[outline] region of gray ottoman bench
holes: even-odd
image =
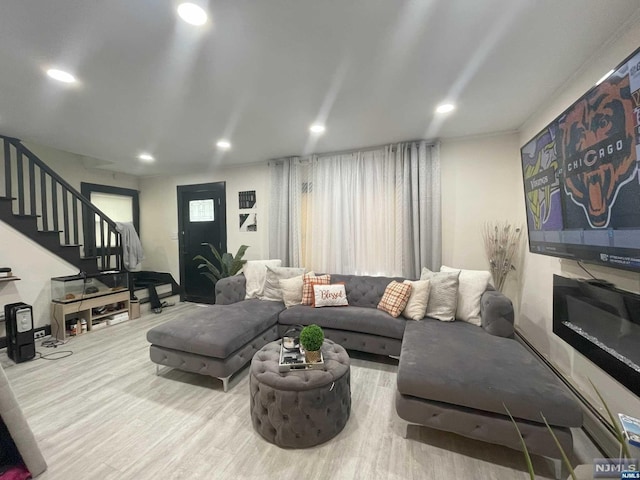
[[[396,403],[396,409],[399,416],[408,422],[455,433],[468,437],[521,450],[521,446],[516,430],[505,411],[503,404],[509,408],[523,435],[530,453],[557,459],[561,456],[539,413],[544,414],[565,451],[572,452],[572,438],[570,427],[581,427],[583,418],[580,406],[562,383],[517,341],[489,334],[481,328],[464,322],[442,322],[425,318],[418,322],[407,322],[398,369]]]
[[[224,391],[227,391],[229,378],[249,362],[255,353],[268,343],[278,338],[277,329],[278,313],[284,309],[283,303],[252,299],[238,302],[231,305],[212,305],[199,308],[192,314],[178,318],[153,328],[147,332],[147,339],[150,343],[150,359],[157,364],[222,379]]]
[[[324,443],[339,433],[344,427],[349,417],[351,404],[350,389],[350,360],[346,351],[339,345],[326,339],[322,349],[325,365],[325,370],[292,370],[283,374],[279,370],[280,341],[268,344],[257,353],[252,360],[250,374],[250,407],[253,426],[266,440],[279,446],[293,448],[305,448]]]

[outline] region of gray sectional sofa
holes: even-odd
[[[151,360],[158,364],[222,378],[226,390],[229,377],[250,361],[254,353],[268,343],[278,338],[293,325],[316,324],[322,326],[326,337],[348,349],[399,357],[396,405],[397,414],[407,422],[456,433],[520,450],[519,438],[504,409],[503,403],[509,407],[525,436],[530,452],[557,459],[561,456],[540,417],[542,411],[565,449],[572,449],[571,427],[580,427],[582,423],[581,408],[562,383],[513,338],[513,306],[505,296],[489,288],[481,297],[482,327],[459,321],[443,322],[426,317],[420,321],[395,318],[376,308],[389,282],[403,279],[349,275],[331,275],[332,283],[344,282],[349,307],[317,308],[299,305],[286,309],[283,303],[260,300],[245,300],[245,277],[239,275],[221,280],[216,284],[216,305],[199,309],[195,317],[177,319],[149,330],[147,337],[151,344]]]

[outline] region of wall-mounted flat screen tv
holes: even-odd
[[[591,89],[538,134],[521,148],[521,152],[530,252],[607,265],[611,267],[640,271],[640,172],[638,160],[640,156],[640,47],[602,82]]]

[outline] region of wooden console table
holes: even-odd
[[[80,299],[65,303],[52,301],[51,310],[52,315],[51,326],[51,335],[61,341],[65,340],[66,334],[65,321],[67,316],[73,314],[75,318],[87,320],[87,331],[93,330],[93,322],[119,313],[129,312],[130,306],[130,294],[128,290],[123,290],[117,292]],[[124,304],[121,308],[97,314],[93,313],[93,309],[113,304]],[[77,334],[82,333],[78,330]]]

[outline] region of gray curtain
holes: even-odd
[[[301,188],[299,174],[299,157],[290,157],[269,161],[270,178],[269,233],[269,259],[282,259],[282,265],[295,267],[300,266],[301,248],[301,220],[300,216],[301,198]]]
[[[441,193],[439,144],[431,145],[424,141],[397,144],[395,150],[397,191],[403,200],[398,204],[403,220],[402,272],[406,277],[419,278],[422,266],[438,272],[441,265],[442,248],[441,243],[442,234],[441,227]]]
[[[366,246],[385,235],[387,249],[381,251],[389,260],[383,272],[372,254],[353,268],[357,270],[393,275],[400,273],[407,278],[419,278],[423,266],[437,271],[441,264],[441,200],[439,146],[421,140],[360,150],[323,155],[302,160],[298,156],[270,161],[271,187],[269,245],[269,258],[281,258],[284,265],[302,266],[320,271],[343,271],[351,262],[344,258],[338,267],[329,261],[350,251],[361,255],[362,243],[349,244],[352,238],[362,238],[362,231],[366,234]],[[380,175],[370,176],[365,172],[370,170],[368,163],[374,157],[384,168],[384,195],[372,181],[380,182]],[[302,226],[301,210],[304,185],[316,185],[314,191],[306,190],[307,218]],[[383,213],[388,222],[376,232],[371,232],[371,226]],[[305,257],[302,251],[303,228],[308,242]],[[337,184],[346,177],[361,179],[356,183],[342,182],[342,187]],[[362,210],[351,200],[362,195]],[[334,212],[329,220],[322,215],[328,207]],[[337,225],[348,226],[343,234],[336,234]],[[371,201],[379,203],[384,198],[383,202],[371,212]],[[308,261],[310,257],[309,250],[321,253]],[[389,235],[382,234],[393,233],[393,240],[389,245]],[[328,183],[335,183],[329,188],[319,188]],[[389,194],[389,184],[393,185],[393,194]],[[341,208],[330,207],[337,202]],[[358,235],[349,233],[359,229]],[[308,168],[310,163],[317,168]],[[344,215],[338,220],[335,215]],[[320,208],[314,208],[319,202]]]

